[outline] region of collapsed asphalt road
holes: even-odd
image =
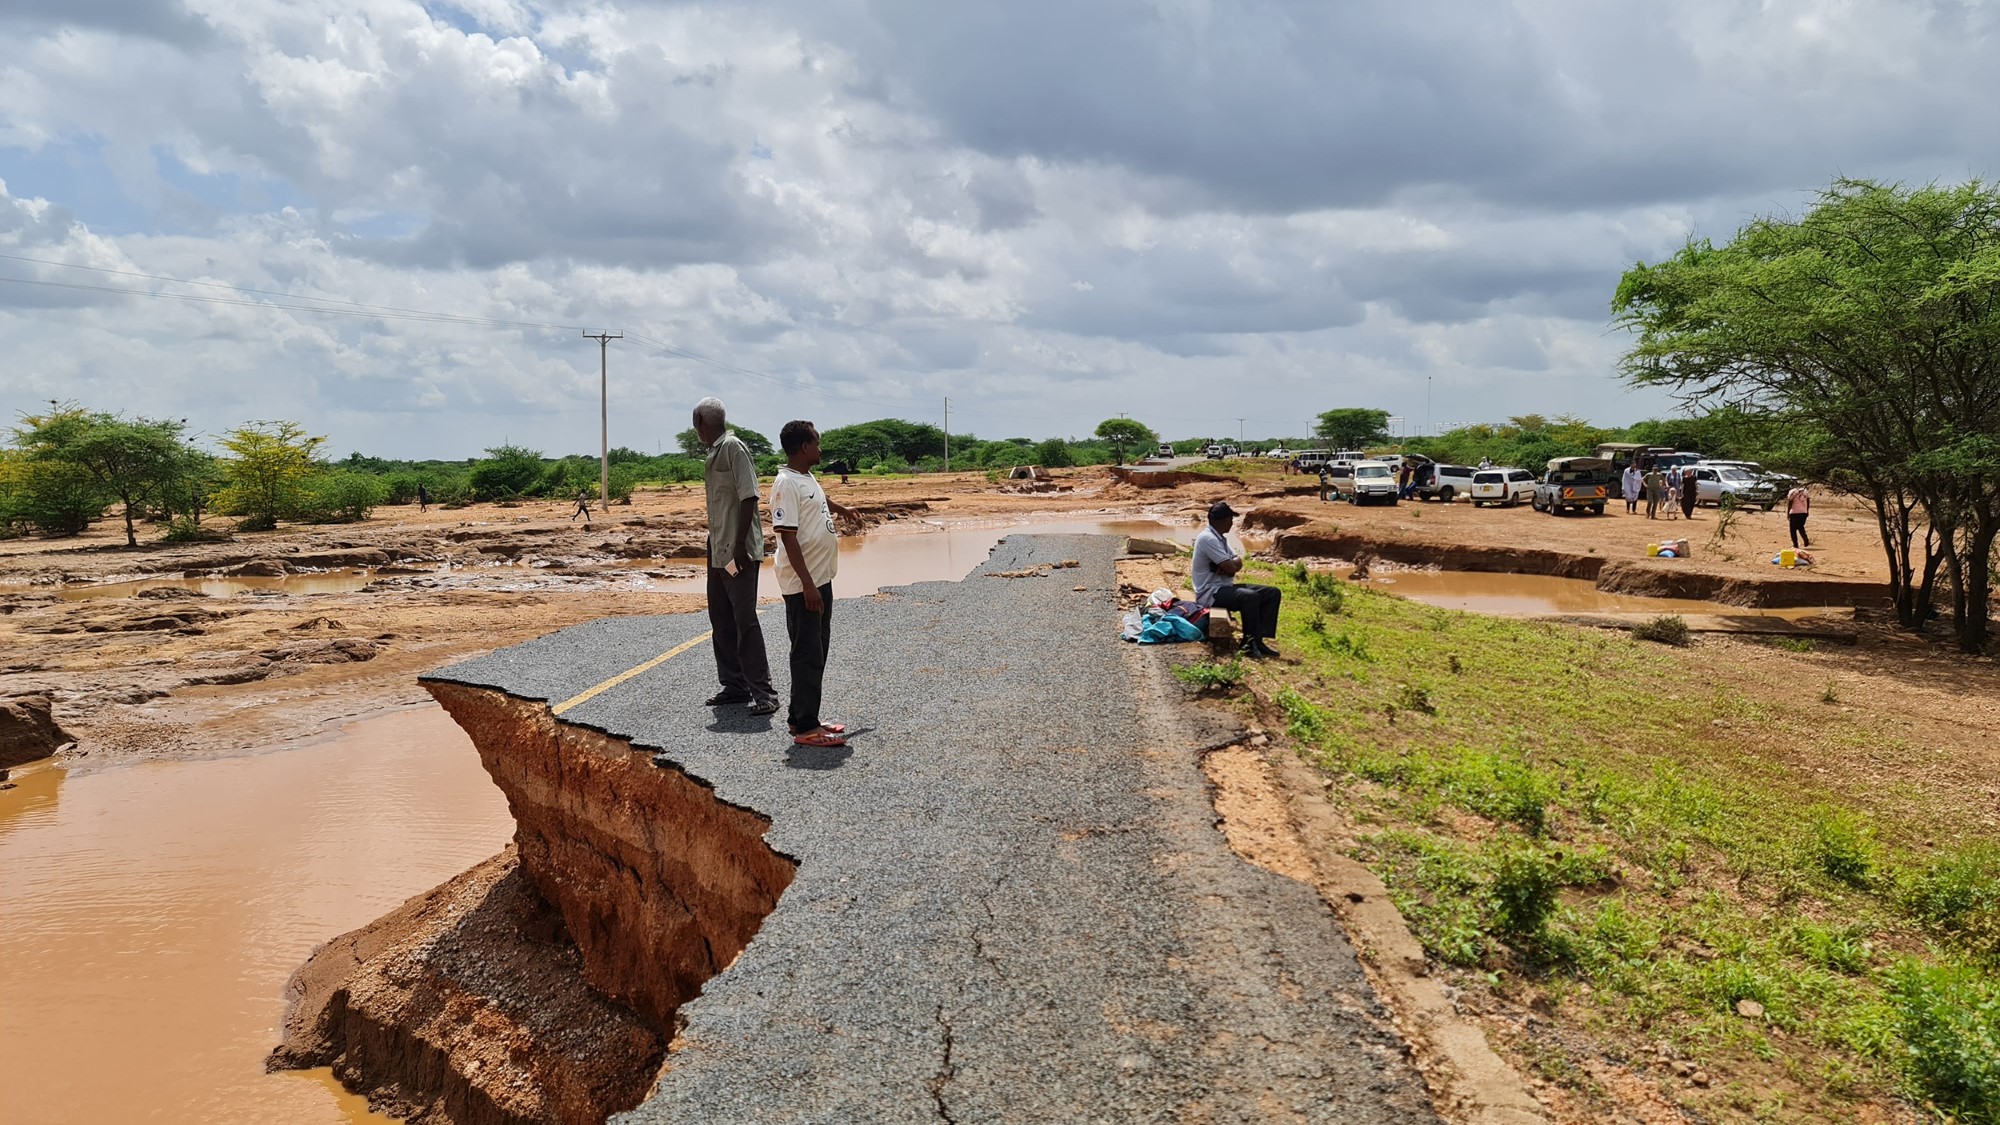
[[[1157,654],[1116,641],[1114,538],[1013,536],[965,582],[923,584],[836,603],[826,711],[858,733],[847,751],[793,748],[781,720],[700,706],[715,685],[711,652],[699,643],[566,709],[561,720],[628,740],[713,788],[717,799],[771,819],[764,843],[797,861],[796,874],[741,956],[679,1010],[683,1028],[654,1095],[617,1122],[1387,1122],[1435,1122],[1422,1083],[1391,1031],[1332,913],[1310,887],[1239,860],[1219,831],[1198,756],[1230,732],[1170,700]],[[614,618],[563,631],[427,677],[559,705],[701,636],[704,618]],[[781,695],[784,691],[782,613],[768,607],[763,617]],[[1017,578],[993,576],[1069,559],[1080,565]]]

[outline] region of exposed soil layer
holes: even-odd
[[[790,882],[797,865],[765,844],[766,818],[719,801],[709,787],[602,733],[558,721],[545,705],[456,684],[430,682],[425,685],[473,740],[483,764],[508,799],[523,871],[557,908],[582,957],[583,978],[601,992],[637,1010],[658,1027],[670,1028],[675,1011],[740,954]]]
[[[707,787],[604,734],[558,722],[546,706],[475,688],[435,682],[426,686],[472,739],[516,820],[516,842],[507,852],[317,951],[292,981],[284,1042],[269,1061],[272,1068],[332,1066],[339,1081],[396,1114],[455,1125],[598,1124],[609,1113],[635,1106],[654,1082],[678,1008],[741,952],[790,881],[795,865],[763,844],[764,818],[718,801]]]
[[[1273,551],[1280,558],[1371,558],[1407,565],[1462,571],[1531,574],[1593,581],[1604,592],[1635,596],[1711,601],[1723,604],[1759,608],[1818,606],[1873,606],[1887,601],[1886,586],[1864,578],[1806,577],[1791,573],[1755,574],[1729,573],[1707,568],[1697,560],[1612,559],[1586,553],[1544,548],[1444,543],[1365,532],[1344,532],[1329,522],[1305,522],[1276,532]],[[1287,512],[1265,517],[1268,521],[1283,518]]]
[[[52,718],[52,701],[47,694],[0,699],[0,770],[52,755],[61,747],[73,740]]]
[[[596,1125],[644,1098],[667,1051],[661,1026],[585,985],[583,957],[564,932],[559,915],[535,889],[512,848],[407,903],[372,924],[337,938],[317,950],[290,982],[283,1041],[266,1063],[272,1069],[330,1066],[344,1086],[367,1095],[372,1108],[416,1122],[444,1125]]]

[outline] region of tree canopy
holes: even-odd
[[[725,422],[728,431],[735,434],[744,444],[753,457],[766,457],[774,454],[774,448],[770,440],[760,433],[735,424]],[[694,428],[690,427],[679,432],[674,438],[682,455],[706,458],[707,451]]]
[[[1117,462],[1123,463],[1127,448],[1144,448],[1157,444],[1158,438],[1154,431],[1135,419],[1117,417],[1105,419],[1095,428],[1094,435],[1110,444]]]
[[[34,461],[66,463],[84,471],[105,495],[122,503],[128,548],[137,546],[135,522],[141,506],[150,500],[163,499],[182,471],[187,453],[184,422],[125,418],[107,413],[65,409],[28,421],[16,431],[16,441]]]
[[[1337,408],[1319,414],[1315,430],[1315,436],[1339,449],[1358,449],[1390,440],[1388,429],[1389,411],[1361,408]]]
[[[1755,219],[1723,247],[1692,239],[1667,262],[1634,265],[1622,278],[1612,305],[1620,323],[1638,333],[1623,370],[1637,384],[1673,388],[1691,402],[1723,403],[1753,414],[1790,418],[1795,454],[1817,477],[1849,488],[1869,501],[1878,517],[1900,620],[1916,628],[1928,617],[1940,568],[1949,579],[1957,639],[1967,652],[1985,649],[1995,538],[2000,535],[2000,192],[1980,182],[1918,188],[1842,179],[1825,190],[1805,215]]]

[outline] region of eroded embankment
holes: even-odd
[[[1887,589],[1881,583],[1858,579],[1812,578],[1789,572],[1767,578],[1707,571],[1695,560],[1619,560],[1552,549],[1433,543],[1337,531],[1332,525],[1312,523],[1277,531],[1273,551],[1280,558],[1371,558],[1394,563],[1458,571],[1524,574],[1586,580],[1608,594],[1707,601],[1749,608],[1877,605],[1887,601]]]
[[[545,705],[485,689],[435,682],[425,685],[471,738],[516,821],[514,849],[317,951],[293,981],[285,1041],[271,1058],[273,1067],[332,1065],[344,1085],[417,1120],[454,1123],[598,1122],[642,1099],[655,1078],[679,1008],[739,955],[789,884],[796,864],[764,844],[765,818],[720,801],[700,782],[609,735],[559,722]]]

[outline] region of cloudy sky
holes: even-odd
[[[459,457],[508,438],[555,452],[596,449],[598,350],[581,331],[625,331],[612,348],[612,443],[651,449],[685,424],[687,405],[711,392],[766,432],[799,415],[831,425],[888,415],[935,420],[950,396],[953,430],[989,437],[1083,433],[1120,410],[1179,435],[1301,433],[1318,410],[1349,405],[1390,409],[1413,431],[1534,411],[1620,423],[1670,408],[1618,383],[1606,304],[1621,270],[1698,234],[1724,239],[1750,215],[1794,209],[1834,175],[1951,181],[2000,172],[2000,9],[1981,0],[1677,0],[1669,5],[1553,0],[1328,3],[1323,0],[774,0],[730,3],[351,0],[0,0],[0,409],[9,417],[60,398],[222,430],[246,418],[297,418],[344,452]]]

